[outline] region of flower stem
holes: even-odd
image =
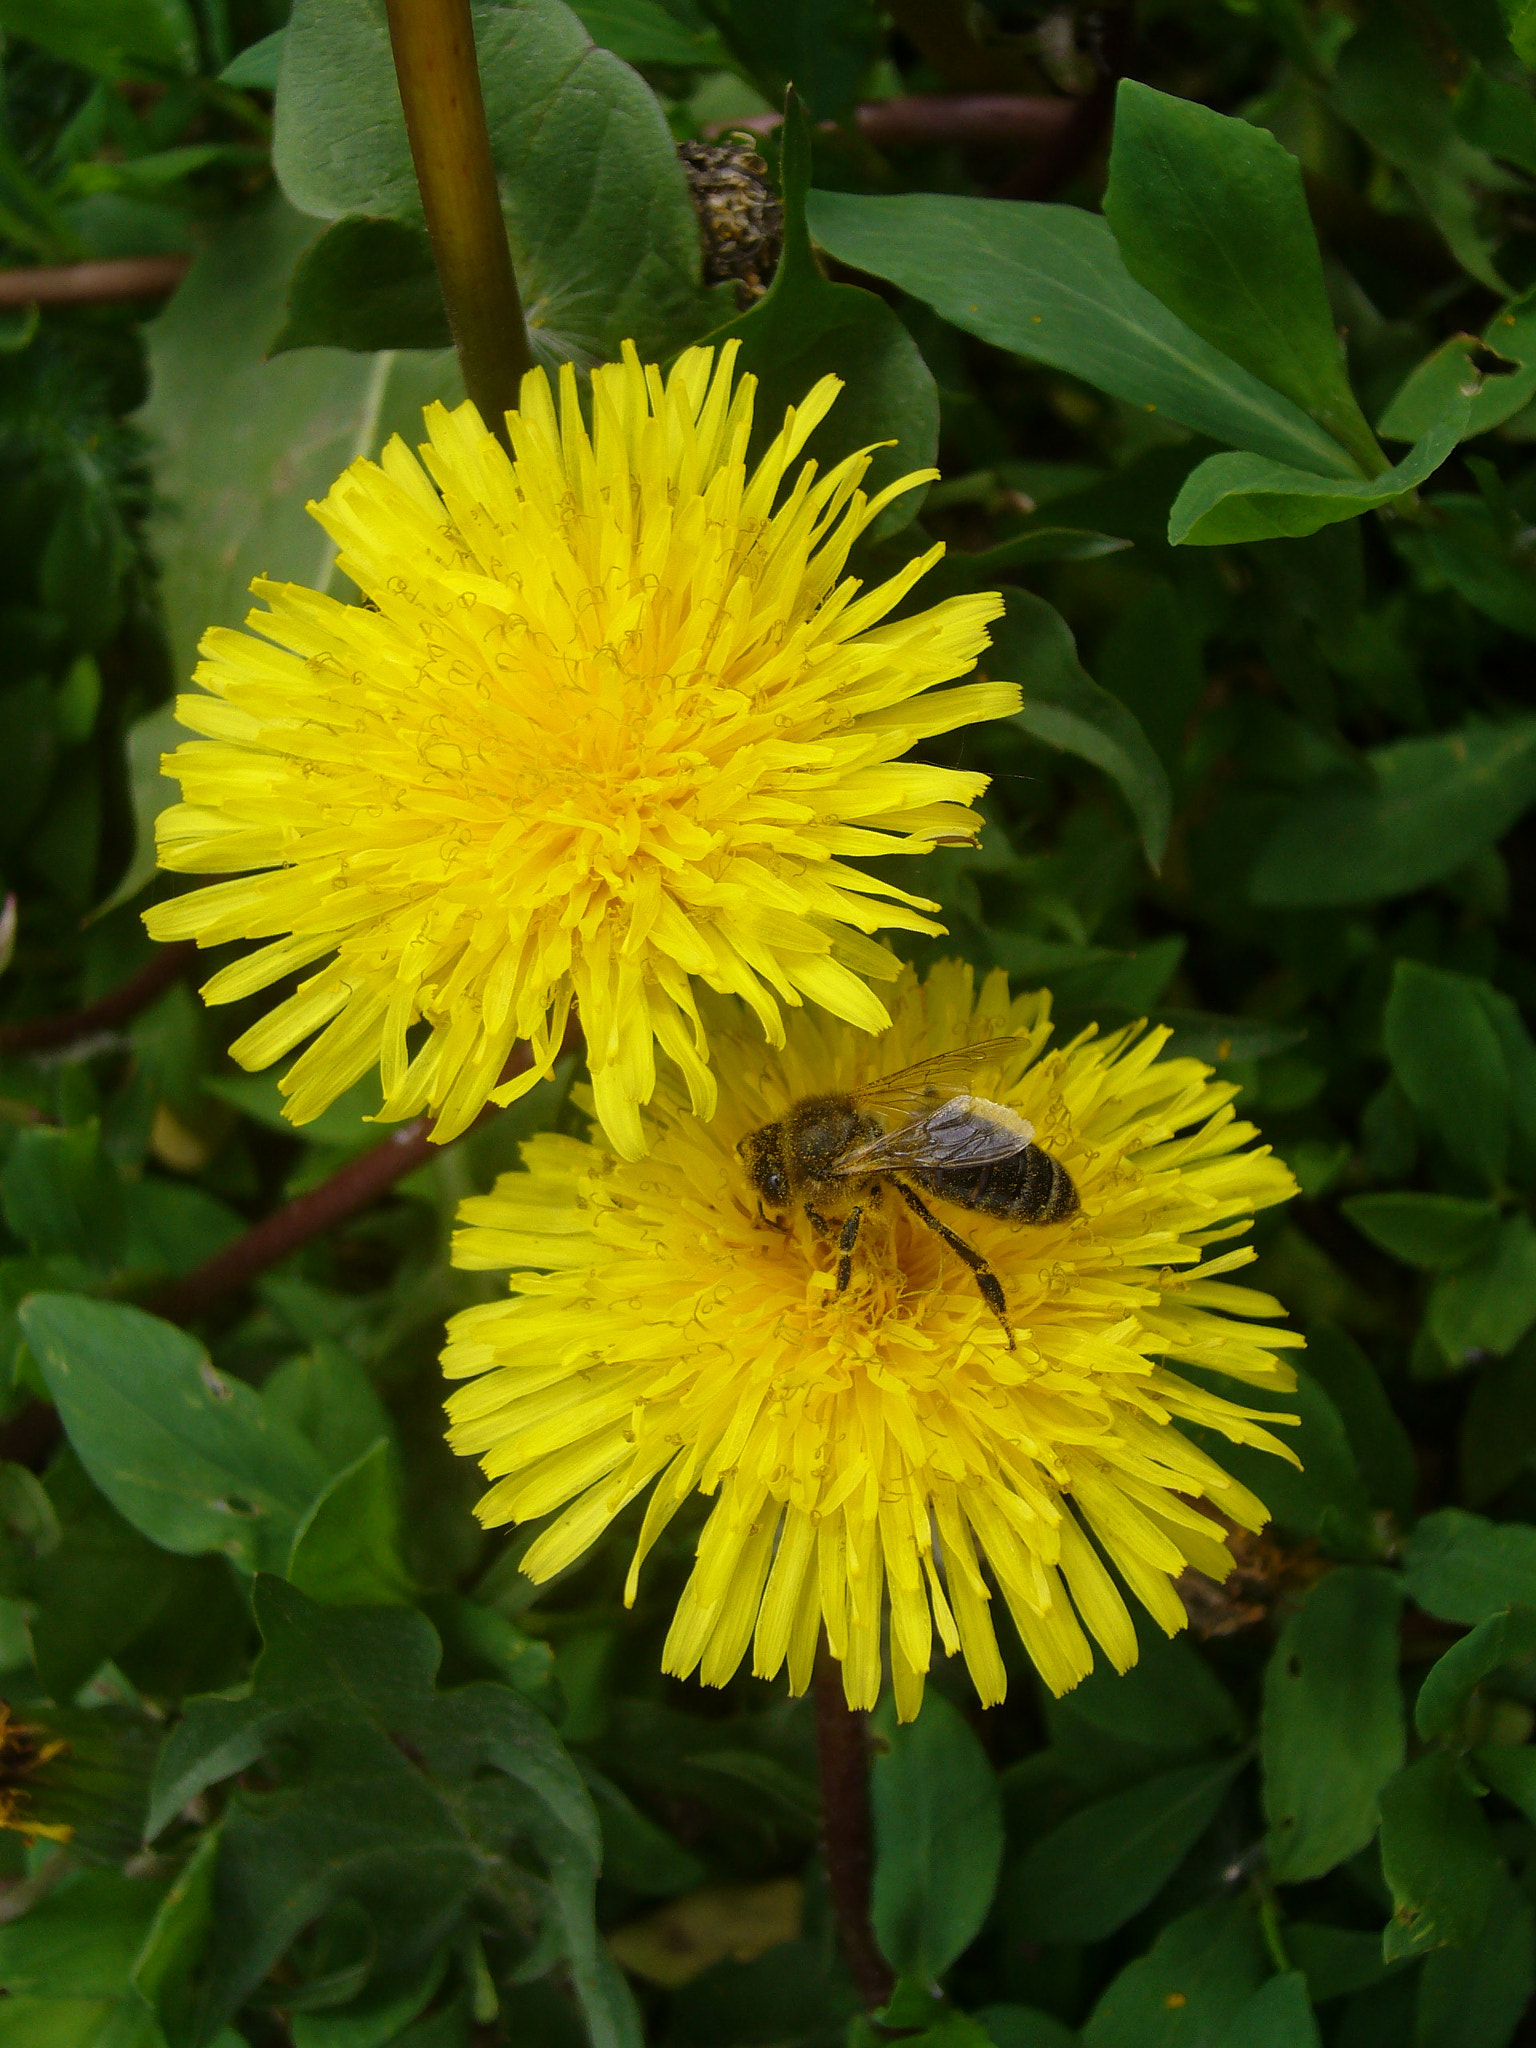
[[[505,413],[517,407],[521,377],[534,366],[499,199],[479,76],[469,0],[387,0],[388,22],[404,114],[443,299],[455,341],[467,393],[494,434],[507,446]]]
[[[876,1943],[869,1915],[873,1858],[869,1803],[869,1745],[865,1714],[846,1706],[840,1669],[823,1642],[814,1675],[818,1764],[822,1806],[824,1852],[830,1898],[848,1965],[863,2003],[871,2013],[887,2006],[894,1986],[893,1974]]]

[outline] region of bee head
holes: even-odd
[[[773,1207],[787,1207],[792,1199],[782,1148],[783,1126],[777,1123],[771,1123],[749,1133],[739,1141],[736,1149],[746,1165],[749,1179],[763,1201]]]

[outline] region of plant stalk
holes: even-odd
[[[825,1863],[831,1903],[849,1968],[866,2010],[877,2013],[889,2003],[895,1979],[875,1940],[870,1915],[873,1856],[869,1799],[869,1749],[866,1714],[849,1709],[844,1698],[841,1670],[822,1641],[813,1680]]]
[[[468,395],[502,445],[509,446],[504,414],[517,408],[521,378],[534,366],[501,208],[480,83],[469,0],[385,0],[400,94],[435,264]]]

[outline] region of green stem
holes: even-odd
[[[504,415],[518,405],[520,381],[533,364],[501,208],[480,85],[469,0],[387,0],[387,14],[402,104],[442,294],[459,357],[466,391],[496,438],[509,445]]]

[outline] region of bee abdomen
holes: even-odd
[[[1039,1223],[1060,1222],[1075,1214],[1080,1203],[1074,1183],[1061,1163],[1035,1145],[1030,1145],[1013,1158],[974,1168],[928,1168],[911,1176],[936,1196],[971,1210],[1009,1220]]]

